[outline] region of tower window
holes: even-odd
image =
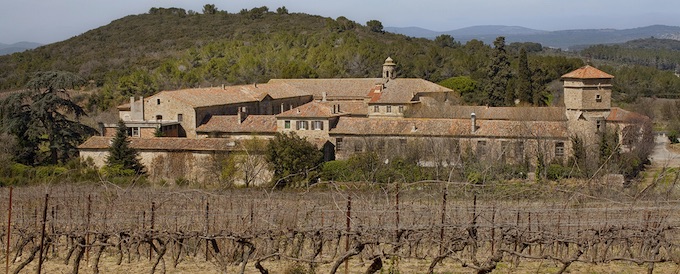
[[[600,94],[597,94],[596,97],[596,102],[602,102],[602,98]]]
[[[156,101],[158,106],[159,105],[161,104],[161,99],[157,99]]]

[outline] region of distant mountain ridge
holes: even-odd
[[[21,52],[29,49],[33,49],[43,45],[42,44],[33,42],[16,42],[18,43],[10,44],[6,44],[0,43],[0,55],[4,55],[11,54],[17,52]]]
[[[507,42],[535,42],[543,44],[545,46],[566,49],[572,49],[576,47],[580,47],[597,44],[605,44],[624,43],[631,40],[654,37],[658,38],[680,40],[680,27],[676,26],[657,25],[628,29],[582,29],[551,31],[539,30],[516,26],[492,25],[487,25],[483,26],[476,26],[441,32],[433,31],[422,28],[412,27],[403,28],[391,27],[386,27],[385,30],[390,32],[402,34],[409,36],[415,37],[432,39],[439,35],[446,34],[453,36],[456,41],[465,42],[474,39],[480,40],[486,43],[491,44],[497,36],[504,36]]]

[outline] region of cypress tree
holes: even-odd
[[[517,72],[518,76],[516,90],[516,97],[522,102],[529,103],[533,103],[533,95],[531,79],[531,72],[528,65],[528,59],[526,49],[522,47],[519,53],[518,68]]]
[[[138,153],[134,148],[130,147],[130,141],[127,134],[127,128],[125,124],[122,120],[119,120],[116,133],[109,148],[109,155],[107,159],[107,166],[111,167],[118,166],[124,169],[134,170],[138,174],[144,173],[144,167],[140,162]]]
[[[486,86],[485,91],[488,97],[488,104],[491,106],[510,106],[514,100],[514,92],[507,89],[509,80],[511,78],[510,65],[505,48],[505,37],[499,36],[494,42],[495,49],[492,54],[492,62],[488,70],[488,77],[490,81]]]

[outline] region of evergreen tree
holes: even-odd
[[[56,164],[60,161],[64,162],[77,155],[77,146],[88,137],[97,132],[92,128],[80,123],[79,119],[86,115],[85,111],[78,105],[70,99],[67,89],[79,87],[83,82],[82,78],[70,72],[57,71],[37,72],[27,84],[28,91],[15,93],[7,97],[2,103],[2,115],[4,130],[17,138],[20,148],[14,160],[24,164],[31,165],[43,163]],[[39,148],[47,146],[47,153]]]
[[[499,36],[494,42],[495,49],[492,54],[492,62],[488,70],[488,79],[491,81],[486,85],[485,90],[488,99],[487,103],[491,106],[507,106],[512,105],[514,98],[514,92],[512,91],[508,92],[508,83],[511,77],[510,65],[505,47],[505,37]]]
[[[516,96],[521,102],[528,103],[533,103],[533,99],[534,97],[532,88],[531,77],[532,77],[530,68],[529,70],[527,51],[523,46],[520,50],[519,55],[517,75]]]
[[[144,173],[144,167],[140,162],[138,153],[134,148],[130,147],[130,141],[127,134],[128,129],[123,121],[119,120],[116,133],[109,148],[109,155],[107,159],[107,166],[112,167],[117,167],[124,169],[134,170],[138,174]]]

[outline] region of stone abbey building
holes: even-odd
[[[161,92],[146,98],[131,98],[129,104],[119,106],[119,117],[128,127],[132,146],[139,150],[142,160],[152,177],[169,179],[180,177],[196,181],[215,179],[212,173],[206,171],[206,167],[213,166],[216,156],[227,154],[242,155],[244,148],[240,144],[249,139],[267,140],[277,133],[294,132],[315,144],[323,151],[325,160],[345,159],[356,153],[371,151],[377,152],[388,161],[393,157],[415,155],[422,166],[457,166],[464,152],[472,152],[476,157],[494,162],[518,163],[529,162],[539,154],[548,161],[566,161],[572,152],[572,136],[580,136],[586,143],[586,147],[593,147],[599,142],[598,133],[608,128],[618,128],[619,132],[624,132],[638,120],[645,120],[644,116],[611,106],[612,76],[591,66],[585,66],[562,76],[564,87],[564,107],[513,107],[451,106],[446,118],[413,117],[413,110],[430,108],[448,102],[454,91],[422,79],[396,78],[394,61],[388,57],[383,65],[382,78],[326,79],[273,79],[263,84],[187,89]],[[100,124],[102,136],[92,137],[79,147],[82,158],[91,157],[98,166],[104,166],[110,141],[116,130],[115,125]],[[268,181],[267,173],[262,174],[259,183]]]

